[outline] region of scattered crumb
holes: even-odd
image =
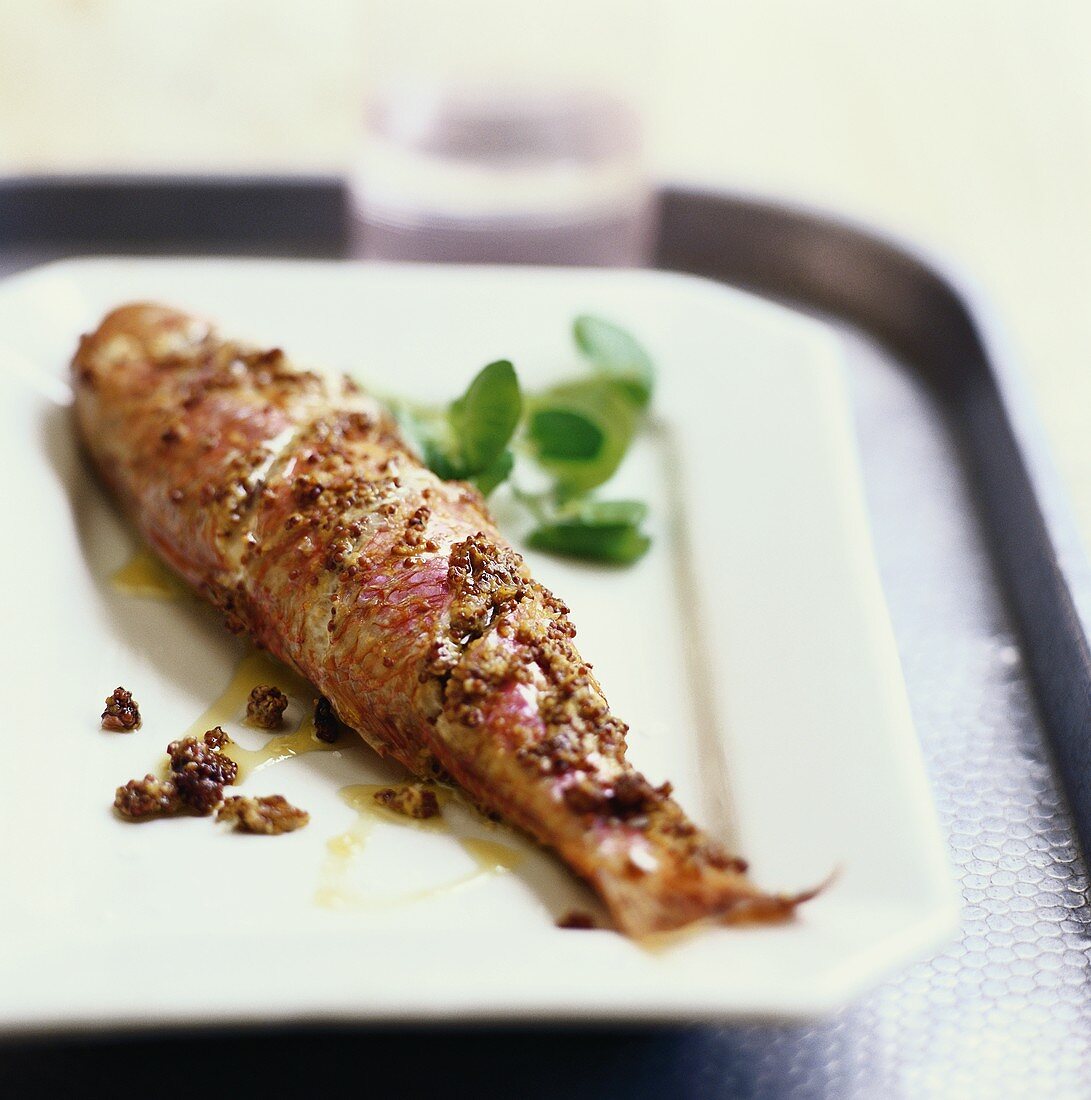
[[[234,744],[233,740],[230,737],[219,725],[204,734],[203,739],[204,743],[215,750],[222,751],[228,746]]]
[[[223,822],[233,822],[237,831],[268,835],[276,835],[297,830],[309,822],[309,813],[290,804],[281,794],[254,798],[235,796],[227,799],[218,811],[217,820]]]
[[[187,772],[177,774],[176,785],[181,799],[185,806],[201,816],[209,816],[223,801],[223,786],[194,772]]]
[[[435,791],[423,784],[413,783],[394,788],[387,788],[375,792],[373,796],[376,802],[388,809],[415,819],[426,819],[439,815],[440,809]]]
[[[238,773],[238,765],[222,751],[230,739],[220,726],[206,732],[201,742],[192,737],[173,742],[167,748],[173,780],[183,803],[198,814],[209,815],[223,802],[223,787],[233,783]]]
[[[141,780],[135,779],[115,791],[114,806],[123,817],[132,820],[140,820],[155,816],[176,816],[188,810],[203,816],[211,815],[219,806],[218,821],[233,822],[237,831],[270,835],[293,831],[309,823],[309,814],[291,804],[281,795],[261,797],[231,797],[224,801],[224,787],[233,783],[238,775],[238,766],[223,750],[233,742],[223,729],[218,726],[206,732],[201,740],[191,737],[172,742],[167,747],[171,772],[165,780],[150,774]]]
[[[250,693],[247,705],[247,718],[250,723],[260,728],[272,730],[280,728],[288,702],[287,696],[273,685],[256,685]]]
[[[557,920],[556,925],[560,929],[592,930],[597,927],[591,915],[582,911],[574,910],[569,912]]]
[[[171,769],[176,775],[190,773],[223,785],[234,783],[238,769],[237,763],[221,750],[231,741],[222,728],[218,726],[206,732],[201,740],[191,737],[169,743],[167,748]]]
[[[114,806],[123,817],[134,820],[140,820],[155,816],[168,816],[178,813],[182,806],[182,800],[175,784],[171,779],[161,780],[149,773],[141,780],[134,779],[116,790],[114,802]]]
[[[315,700],[314,715],[315,732],[318,739],[327,743],[333,743],[338,740],[340,733],[340,726],[329,700],[324,696]]]
[[[164,780],[149,774],[142,780],[133,780],[116,790],[114,804],[123,817],[136,820],[151,816],[174,816],[187,809],[203,816],[211,814],[223,801],[223,786],[233,783],[237,775],[237,764],[221,751],[232,741],[222,729],[218,727],[205,733],[203,740],[188,738],[170,743],[167,748],[170,764],[170,775]]]
[[[103,730],[118,731],[130,731],[139,727],[141,723],[139,704],[132,698],[132,693],[120,686],[105,700],[106,706],[101,716],[101,726]]]

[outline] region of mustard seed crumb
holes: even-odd
[[[184,804],[190,809],[203,816],[209,815],[223,802],[223,786],[233,783],[238,773],[238,764],[221,750],[231,741],[220,726],[206,732],[202,740],[187,738],[170,743],[167,748],[173,781]]]
[[[440,815],[440,808],[436,794],[431,788],[418,782],[376,791],[373,796],[376,802],[388,809],[405,816],[417,819],[427,819]]]
[[[217,751],[222,751],[228,746],[234,743],[228,734],[219,725],[204,733],[203,740],[205,745]]]
[[[114,800],[114,806],[123,817],[133,820],[141,820],[156,816],[168,816],[178,813],[182,805],[182,800],[174,782],[170,779],[162,780],[148,773],[142,780],[133,779],[123,786],[117,788]]]
[[[340,726],[329,700],[325,696],[315,700],[314,711],[315,736],[321,741],[332,744],[337,741],[340,735]]]
[[[169,743],[167,748],[171,769],[175,775],[190,773],[223,785],[232,784],[237,776],[238,765],[221,750],[229,743],[228,735],[218,726],[206,732],[201,741],[191,737]]]
[[[119,685],[105,701],[106,706],[101,716],[101,726],[104,730],[128,732],[139,727],[141,723],[139,704],[132,698],[132,693]]]
[[[247,705],[247,720],[257,727],[270,730],[280,728],[288,702],[287,696],[275,686],[262,684],[254,687],[250,693]]]
[[[236,831],[267,835],[277,835],[301,828],[309,822],[309,813],[290,804],[282,795],[257,797],[234,796],[227,799],[219,810],[217,821],[233,823]]]

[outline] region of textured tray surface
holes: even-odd
[[[1001,600],[956,452],[940,415],[910,369],[847,328],[867,496],[881,570],[916,721],[964,903],[961,939],[940,957],[911,969],[832,1021],[812,1028],[731,1027],[581,1034],[555,1031],[322,1035],[202,1039],[203,1058],[223,1062],[221,1081],[321,1083],[350,1067],[398,1071],[424,1050],[443,1070],[444,1091],[517,1089],[523,1096],[758,1096],[831,1097],[1024,1096],[1085,1097],[1091,1070],[1087,881],[1051,767],[1009,616]],[[76,1071],[86,1080],[165,1065],[182,1040],[108,1046],[84,1043],[48,1050],[23,1046],[0,1051],[0,1079],[59,1083]],[[7,258],[7,271],[48,258],[26,252]],[[549,1074],[540,1073],[547,1049]]]
[[[1019,653],[943,422],[920,385],[881,348],[847,329],[866,490],[879,562],[926,763],[964,901],[961,939],[947,952],[906,972],[832,1022],[812,1029],[742,1028],[694,1036],[708,1073],[696,1095],[717,1095],[716,1088],[773,1096],[1086,1096],[1091,1057],[1091,1006],[1088,1002],[1088,935],[1087,880],[1048,758]]]

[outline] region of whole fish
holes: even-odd
[[[745,865],[696,827],[672,798],[669,784],[655,786],[626,761],[626,725],[612,713],[594,676],[573,643],[575,632],[563,602],[532,578],[524,562],[497,530],[476,488],[439,479],[416,459],[383,406],[348,378],[333,380],[292,366],[283,352],[225,340],[201,318],[153,304],[130,304],[109,313],[96,331],[82,338],[72,364],[78,431],[98,470],[147,540],[172,568],[225,615],[226,624],[301,673],[330,701],[339,719],[419,777],[456,782],[481,809],[521,829],[555,852],[601,896],[618,928],[634,937],[707,919],[769,919],[785,916],[808,895],[767,895],[748,880]]]

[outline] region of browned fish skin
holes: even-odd
[[[115,310],[81,343],[73,363],[79,431],[101,474],[163,558],[226,615],[226,623],[301,672],[378,752],[391,755],[423,779],[450,776],[478,803],[552,848],[601,895],[620,929],[636,936],[701,920],[784,916],[802,899],[767,895],[749,883],[743,862],[726,854],[688,819],[664,786],[655,787],[625,761],[625,726],[610,710],[595,678],[576,650],[566,606],[531,577],[522,559],[497,532],[479,493],[465,484],[442,482],[413,458],[383,408],[347,379],[339,384],[291,367],[283,353],[225,341],[199,319],[157,305],[135,304]]]

